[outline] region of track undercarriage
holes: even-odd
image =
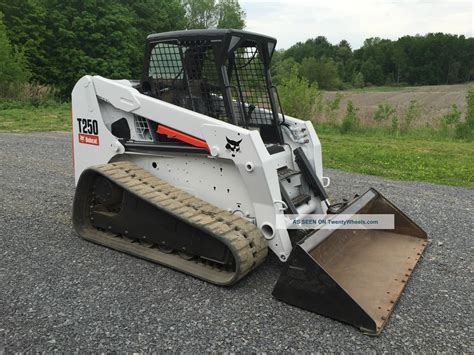
[[[229,285],[236,282],[262,263],[267,254],[267,246],[264,237],[255,225],[239,217],[199,199],[163,181],[130,162],[120,162],[93,167],[84,172],[78,184],[73,211],[74,225],[80,236],[90,241],[158,263],[218,285]]]

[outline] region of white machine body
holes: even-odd
[[[253,221],[262,231],[270,248],[282,261],[286,261],[292,249],[287,229],[277,227],[289,223],[284,213],[286,207],[282,198],[277,170],[283,167],[298,170],[293,154],[294,149],[302,147],[318,177],[322,177],[322,160],[320,143],[312,123],[287,116],[285,120],[290,127],[283,128],[284,148],[281,152],[270,154],[258,131],[245,129],[142,94],[134,88],[129,80],[112,80],[97,76],[85,76],[76,83],[72,93],[72,113],[74,166],[76,183],[84,170],[91,166],[124,160],[132,161],[156,176],[208,202]],[[111,133],[111,124],[123,118],[127,120],[130,130],[131,140],[148,143],[146,119],[153,121],[205,142],[209,148],[208,155],[167,151],[148,153],[128,151],[118,138]],[[326,213],[326,206],[306,185],[304,180],[295,178],[290,183],[283,181],[286,190],[291,198],[302,192],[312,196],[310,200],[297,208],[299,214]],[[238,147],[229,146],[226,138],[239,143]]]

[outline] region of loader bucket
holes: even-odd
[[[344,214],[394,214],[394,229],[389,230],[375,229],[319,229],[296,244],[273,291],[275,297],[289,304],[351,324],[370,335],[379,335],[394,307],[427,243],[427,234],[402,212],[375,190],[371,189],[340,212]]]

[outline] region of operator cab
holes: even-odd
[[[270,75],[270,61],[277,42],[274,38],[239,30],[216,29],[214,30],[191,30],[170,32],[148,35],[146,43],[144,67],[140,87],[142,93],[202,114],[245,128],[258,131],[266,144],[283,144],[279,120],[279,112]]]

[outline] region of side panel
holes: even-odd
[[[321,144],[311,121],[305,121],[285,115],[285,121],[290,127],[284,127],[283,131],[285,143],[289,144],[294,149],[302,147],[309,161],[312,162],[317,175],[321,181],[323,174]]]
[[[286,126],[282,126],[283,136],[285,143],[289,145],[293,151],[297,148],[301,147],[313,168],[322,185],[324,186],[321,145],[318,137],[311,121],[305,121],[288,116],[285,117]],[[324,214],[327,210],[326,204],[321,202],[319,198],[312,195],[312,199],[316,201],[314,213]],[[296,168],[297,165],[295,161],[293,161]]]
[[[130,161],[148,171],[154,175],[178,188],[185,191],[214,205],[244,217],[254,217],[255,213],[252,201],[245,186],[239,171],[235,165],[231,160],[215,159],[205,156],[197,154],[167,154],[153,155],[129,154],[117,155],[112,161]]]
[[[99,76],[94,76],[93,79],[97,96],[101,99],[111,104],[116,108],[126,112],[131,112],[167,126],[179,131],[200,139],[204,138],[201,126],[204,124],[210,124],[227,127],[231,131],[245,133],[247,130],[213,118],[186,109],[149,96],[143,95],[133,88],[122,84],[121,82],[104,78]]]
[[[262,231],[268,242],[269,246],[282,261],[286,261],[291,251],[291,243],[286,229],[277,229],[277,226],[284,225],[284,215],[281,209],[281,196],[277,171],[278,161],[287,162],[287,154],[270,155],[257,131],[243,130],[242,133],[228,128],[228,126],[202,125],[202,131],[206,141],[211,148],[211,154],[217,158],[233,160],[241,175],[248,193],[251,197],[254,208],[257,225]],[[227,145],[227,139],[239,143],[237,148]]]
[[[72,93],[72,136],[74,160],[75,180],[76,185],[83,170],[91,166],[107,163],[113,156],[123,152],[124,148],[106,127],[102,118],[95,90],[92,76],[85,76],[76,83]]]

